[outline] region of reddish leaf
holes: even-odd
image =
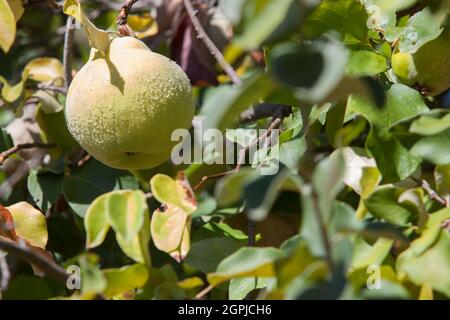
[[[2,236],[14,241],[18,241],[18,238],[15,231],[13,219],[11,214],[10,211],[1,205],[0,206],[0,236]]]
[[[214,69],[214,64],[209,53],[204,50],[205,45],[202,43],[198,43],[198,39],[196,39],[195,32],[193,28],[192,23],[189,17],[185,16],[178,28],[171,42],[171,50],[172,58],[178,63],[188,76],[192,85],[201,86],[210,84],[213,85],[218,85],[218,82],[216,78],[216,73]]]

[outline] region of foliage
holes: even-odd
[[[197,35],[181,1],[138,1],[128,17],[128,28],[154,51],[172,58],[184,69],[193,84],[197,115],[204,118],[203,129],[267,129],[275,117],[240,123],[239,114],[261,103],[291,105],[292,113],[282,119],[280,136],[277,142],[266,146],[240,168],[214,161],[219,154],[205,153],[204,162],[176,165],[169,160],[153,169],[130,172],[109,168],[85,153],[68,132],[64,115],[65,101],[63,53],[66,18],[72,15],[77,21],[73,49],[72,73],[76,73],[88,59],[91,47],[107,57],[111,34],[117,34],[116,19],[121,2],[89,1],[82,5],[77,0],[53,1],[0,0],[0,159],[0,257],[10,266],[11,274],[0,292],[3,299],[94,299],[98,297],[110,299],[242,299],[247,298],[274,299],[450,299],[450,187],[449,40],[448,1],[325,0],[321,1],[276,0],[198,1],[198,16],[209,36],[238,74],[243,83],[234,85]],[[67,283],[57,283],[45,264],[64,272],[74,266],[80,267],[81,286],[70,286],[72,272]],[[20,244],[44,263],[18,259],[2,244]],[[227,144],[249,146],[240,130],[234,136],[226,132]],[[274,175],[261,175],[261,169],[271,163],[280,167]],[[39,143],[36,148],[10,149],[28,143]],[[410,72],[422,72],[412,78]]]

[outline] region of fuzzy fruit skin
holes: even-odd
[[[445,91],[450,87],[450,28],[445,28],[439,36],[439,37],[425,44],[414,54],[400,52],[393,54],[391,62],[394,74],[404,83],[410,85],[417,83],[421,86],[429,90],[428,95],[433,96],[437,95]]]
[[[107,58],[92,58],[74,77],[68,92],[65,112],[69,131],[82,147],[97,159],[105,164],[115,168],[132,170],[152,168],[167,160],[170,156],[172,149],[178,142],[171,142],[171,133],[178,128],[189,129],[194,113],[194,107],[190,82],[183,70],[171,60],[159,54],[153,52],[141,41],[131,37],[113,38]]]

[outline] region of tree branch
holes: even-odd
[[[66,94],[67,92],[66,88],[58,86],[40,83],[33,85],[26,86],[28,87],[26,88],[42,90],[51,91],[59,93]]]
[[[52,144],[38,143],[26,143],[22,144],[19,144],[9,149],[2,152],[1,151],[0,158],[0,165],[2,165],[6,159],[10,157],[12,155],[20,151],[25,149],[38,148],[52,148],[56,146],[55,144],[51,143]]]
[[[194,186],[193,190],[196,191],[204,185],[207,181],[222,177],[229,174],[233,174],[239,172],[241,168],[245,161],[245,156],[248,150],[255,145],[263,141],[271,135],[273,130],[278,128],[281,124],[284,118],[284,114],[281,113],[273,117],[272,121],[265,132],[251,142],[239,151],[238,159],[236,167],[234,169],[220,173],[208,176],[204,176],[197,185]]]
[[[420,180],[413,178],[427,193],[429,195],[430,199],[434,200],[438,202],[442,205],[446,207],[450,206],[450,204],[447,200],[431,187],[429,183],[425,180]]]
[[[75,19],[69,15],[66,22],[66,27],[64,41],[63,57],[64,79],[66,91],[67,92],[71,82],[72,82],[72,55],[73,49],[74,27]]]
[[[292,112],[292,107],[287,105],[281,104],[262,103],[258,105],[253,107],[253,106],[241,113],[240,118],[240,123],[246,123],[265,118],[270,117],[280,118],[281,117],[288,117]]]
[[[6,258],[5,256],[0,255],[0,276],[1,274],[0,281],[0,291],[3,291],[7,289],[9,282],[11,274],[7,263]]]
[[[47,257],[32,250],[30,248],[25,242],[14,242],[0,237],[0,249],[16,256],[22,259],[31,263],[37,267],[50,277],[62,283],[66,283],[68,276],[65,270],[60,266],[55,263],[51,262]]]
[[[325,250],[325,258],[330,271],[334,271],[334,263],[332,257],[332,253],[331,244],[322,214],[320,208],[318,198],[315,190],[312,190],[311,196],[313,205],[313,209],[317,224],[318,223],[321,236]]]
[[[120,8],[119,13],[116,20],[118,26],[118,30],[121,36],[130,36],[132,33],[132,31],[127,24],[127,18],[130,11],[133,6],[138,0],[126,0],[123,6]]]
[[[240,84],[241,80],[240,79],[231,65],[226,61],[224,57],[220,51],[209,37],[202,26],[196,15],[196,12],[191,4],[190,0],[184,0],[184,5],[190,18],[199,38],[204,42],[210,52],[230,78],[235,85]]]

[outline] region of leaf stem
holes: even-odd
[[[25,149],[38,148],[52,148],[56,146],[54,143],[47,144],[45,143],[39,143],[35,142],[37,143],[29,143],[19,144],[11,148],[0,153],[0,165],[2,165],[7,158],[20,151]]]

